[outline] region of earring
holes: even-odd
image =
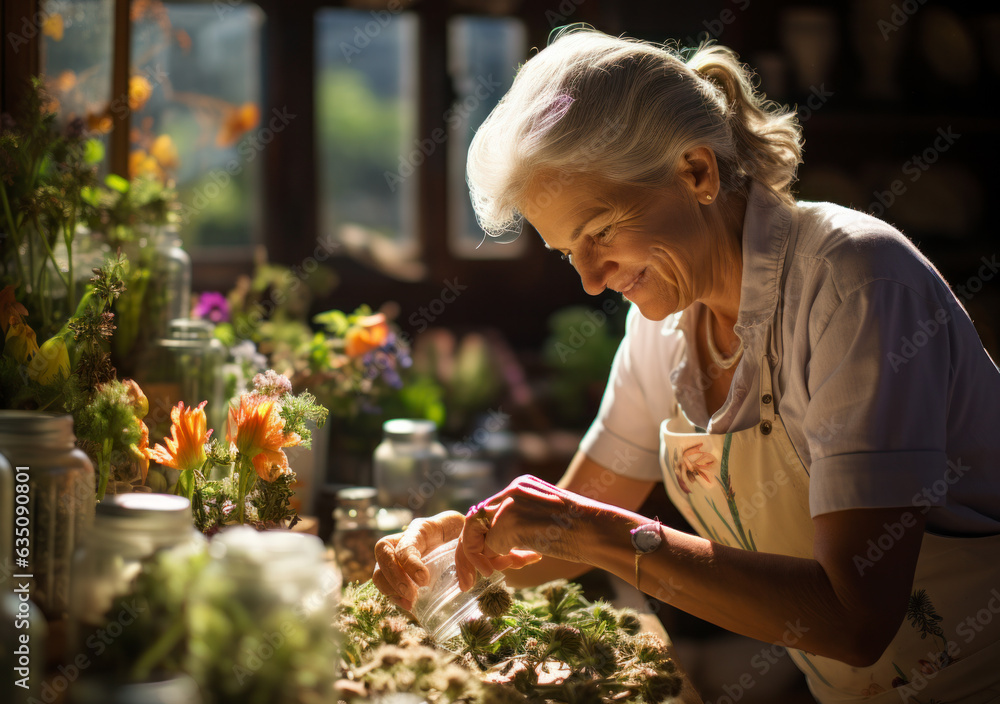
[[[709,194],[705,194],[705,198],[706,202],[711,202],[712,200],[712,196]]]

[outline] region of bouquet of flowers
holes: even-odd
[[[196,524],[202,532],[210,533],[230,524],[250,524],[260,528],[294,524],[298,519],[289,503],[295,477],[282,448],[300,445],[311,446],[311,434],[306,421],[322,426],[329,412],[309,393],[292,394],[291,381],[286,377],[269,370],[254,377],[252,391],[241,394],[229,408],[225,442],[213,436],[213,430],[208,429],[204,401],[192,408],[181,402],[171,410],[171,429],[165,441],[148,450],[148,457],[160,465],[179,472],[174,492],[191,500]],[[168,483],[164,472],[151,468],[149,472],[154,488],[167,489]],[[213,468],[224,468],[224,477],[212,480]]]

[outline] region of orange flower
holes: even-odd
[[[345,336],[346,344],[345,353],[351,357],[357,357],[377,348],[384,344],[389,334],[389,327],[384,314],[378,313],[361,319],[347,331]]]
[[[167,170],[174,169],[179,165],[178,151],[169,135],[164,134],[158,136],[154,141],[150,149],[150,154],[159,164],[162,168]]]
[[[204,464],[206,457],[204,446],[212,433],[207,428],[207,421],[204,409],[207,402],[204,401],[194,408],[186,408],[184,402],[179,402],[171,411],[171,436],[164,439],[166,447],[159,444],[147,452],[148,457],[162,465],[183,471],[199,468]]]
[[[153,88],[148,79],[142,76],[132,76],[129,81],[128,90],[128,104],[130,109],[134,111],[141,110],[151,96]]]
[[[46,17],[42,25],[43,34],[57,42],[62,40],[64,35],[64,20],[60,13],[54,13]]]
[[[113,121],[110,115],[106,111],[101,113],[88,113],[85,120],[87,131],[96,134],[105,134],[111,131],[113,125]]]
[[[9,285],[0,290],[0,328],[5,336],[11,323],[23,323],[23,316],[27,316],[28,312],[24,305],[17,301],[15,297],[15,289],[13,285]]]
[[[134,178],[140,176],[149,176],[162,181],[164,178],[164,174],[158,162],[143,150],[137,149],[130,153],[128,166],[130,178]]]
[[[56,77],[53,83],[53,87],[60,92],[66,92],[73,89],[77,83],[77,75],[71,70],[65,70]]]
[[[246,103],[239,107],[231,109],[228,113],[222,127],[218,133],[216,142],[219,147],[223,148],[231,146],[237,142],[246,132],[254,128],[259,123],[259,109],[252,103]]]
[[[240,454],[251,459],[259,477],[270,482],[290,471],[286,455],[281,448],[300,444],[302,438],[296,433],[284,433],[284,421],[279,414],[280,406],[274,399],[251,393],[240,396],[238,406],[230,406],[227,431],[227,439],[235,445]]]

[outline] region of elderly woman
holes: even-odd
[[[523,65],[510,91],[483,124],[470,149],[467,174],[479,220],[491,234],[518,227],[523,216],[577,271],[588,294],[617,290],[633,304],[599,413],[558,486],[525,476],[462,516],[453,512],[416,522],[406,533],[380,542],[375,583],[407,608],[428,575],[419,557],[442,542],[460,535],[456,558],[463,589],[480,573],[520,568],[508,578],[522,584],[578,575],[594,566],[611,572],[665,602],[740,634],[788,647],[819,702],[1000,702],[1000,376],[963,308],[935,268],[896,229],[868,215],[829,203],[796,202],[790,194],[802,148],[795,114],[765,101],[732,51],[705,45],[685,59],[670,49],[585,31],[564,35]],[[698,535],[669,528],[635,512],[659,481]]]

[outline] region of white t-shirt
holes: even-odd
[[[851,508],[911,506],[927,514],[928,530],[947,535],[1000,534],[1000,373],[984,348],[967,313],[932,264],[897,230],[873,217],[834,204],[802,202],[791,208],[761,186],[752,187],[745,218],[740,311],[735,329],[745,346],[725,405],[708,419],[698,367],[692,334],[703,310],[699,303],[660,322],[648,321],[634,308],[629,311],[626,334],[616,356],[598,415],[580,445],[592,460],[624,476],[662,481],[658,455],[660,422],[682,409],[691,421],[713,433],[744,430],[759,422],[759,362],[766,346],[776,378],[775,403],[801,460],[810,473],[810,504],[812,516]]]

